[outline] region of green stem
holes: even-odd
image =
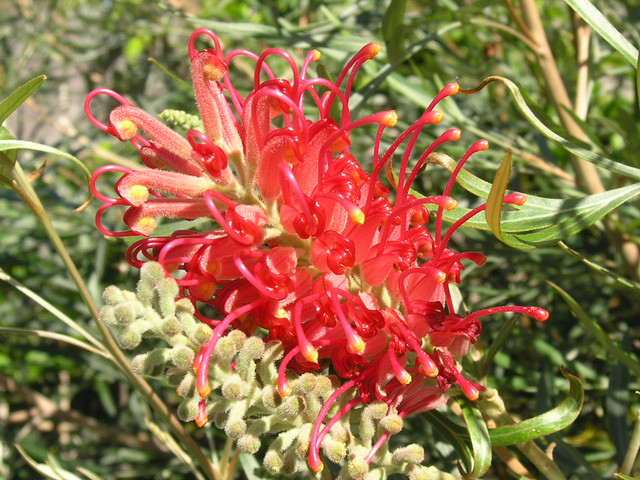
[[[60,256],[79,293],[86,305],[102,336],[105,347],[111,356],[112,360],[124,374],[127,379],[143,397],[157,414],[166,422],[171,430],[195,459],[209,479],[214,480],[214,469],[212,463],[192,437],[187,433],[179,419],[174,415],[163,401],[153,391],[149,384],[142,378],[135,375],[131,368],[128,360],[118,346],[107,327],[99,319],[100,315],[98,307],[90,293],[88,288],[53,225],[37,194],[31,185],[17,161],[13,167],[12,188],[19,194],[41,223],[54,247]]]
[[[515,445],[534,465],[547,480],[566,480],[566,478],[560,469],[550,457],[541,449],[537,445],[532,439]],[[516,424],[515,421],[508,412],[501,398],[496,390],[492,390],[490,395],[485,396],[482,401],[478,401],[477,405],[485,419],[493,421],[497,427]]]
[[[620,469],[620,473],[624,475],[630,475],[637,456],[640,449],[640,409],[636,413],[636,421],[632,436],[629,445],[622,465]]]

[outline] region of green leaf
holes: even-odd
[[[449,443],[455,450],[461,461],[463,470],[471,472],[474,466],[473,451],[469,444],[470,440],[469,432],[462,426],[452,421],[440,412],[434,410],[422,412],[422,415]]]
[[[640,480],[636,477],[634,477],[626,475],[620,473],[616,473],[615,475],[614,473],[614,477],[623,480]]]
[[[638,56],[638,51],[592,3],[588,0],[565,0],[566,3],[590,26],[629,62],[635,66]]]
[[[383,18],[382,25],[382,35],[385,42],[389,62],[394,65],[401,63],[405,57],[405,39],[404,16],[407,4],[407,0],[391,0]]]
[[[564,376],[570,381],[570,389],[568,394],[564,401],[557,407],[533,418],[525,420],[517,424],[504,426],[489,430],[492,446],[502,446],[511,445],[539,438],[559,431],[570,425],[577,417],[582,407],[584,399],[584,392],[580,380],[576,377],[568,373],[563,371]]]
[[[465,477],[470,478],[481,478],[487,471],[491,464],[492,454],[490,438],[486,424],[479,409],[476,404],[464,398],[459,398],[458,401],[461,407],[463,416],[466,422],[473,452],[474,467],[472,471],[466,470]]]
[[[611,439],[616,449],[616,456],[619,464],[622,464],[629,445],[629,432],[628,413],[630,409],[630,380],[629,369],[621,363],[617,362],[612,367],[606,397],[606,416]],[[628,331],[625,331],[621,346],[628,352],[631,348],[631,339]]]
[[[505,194],[511,174],[512,160],[512,155],[511,150],[508,150],[497,171],[490,191],[488,196],[485,216],[488,225],[497,238],[506,243],[501,234],[501,216],[503,204],[503,198]]]
[[[595,322],[569,294],[554,283],[547,281],[552,287],[558,291],[568,305],[584,326],[595,338],[608,353],[621,363],[634,372],[635,375],[640,376],[640,362],[635,356],[625,351],[607,335],[597,322]]]
[[[14,445],[22,456],[35,471],[47,478],[55,480],[82,480],[80,477],[62,468],[56,459],[51,455],[49,455],[46,463],[38,463],[25,452],[23,448],[18,445]]]
[[[480,90],[490,83],[495,82],[499,82],[503,84],[508,88],[515,100],[518,107],[528,121],[541,133],[547,138],[557,143],[571,153],[600,167],[610,171],[627,177],[633,180],[640,181],[640,169],[629,166],[612,160],[576,144],[563,137],[551,129],[535,115],[524,99],[522,94],[516,84],[506,78],[498,76],[493,76],[485,78],[477,87],[470,90],[461,90],[462,93],[474,93]]]
[[[640,195],[640,183],[580,198],[554,199],[536,196],[528,196],[525,204],[510,211],[501,212],[499,228],[501,240],[513,247],[527,249],[553,244],[574,234],[588,227],[621,205]],[[462,168],[456,180],[461,186],[473,194],[487,199],[493,186]],[[445,154],[437,153],[429,156],[430,162],[439,164],[453,172],[457,163]],[[488,224],[484,212],[465,222],[465,227],[487,230],[491,228]],[[454,222],[470,211],[468,208],[459,207],[449,212],[444,212],[443,219],[448,222]],[[411,191],[418,199],[424,196],[415,191]],[[496,222],[497,217],[491,221]]]
[[[4,152],[9,152],[2,156],[14,155],[16,151],[22,149],[43,152],[63,157],[68,159],[80,166],[84,173],[87,181],[88,186],[91,178],[91,173],[81,160],[74,156],[59,149],[42,144],[33,142],[20,140],[3,138],[2,131],[0,131],[0,156]],[[4,161],[0,158],[0,175],[11,178],[13,174],[5,169]],[[76,210],[80,210],[90,203],[93,197],[90,191],[84,204]]]
[[[0,125],[30,96],[40,87],[46,78],[46,75],[41,75],[32,79],[17,89],[4,100],[0,104]]]

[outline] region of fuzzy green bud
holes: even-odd
[[[119,325],[128,325],[134,321],[138,313],[138,309],[133,302],[127,302],[117,305],[114,309],[114,313],[115,319]]]
[[[107,325],[114,326],[118,324],[115,314],[115,309],[112,305],[108,305],[101,308],[100,313],[100,319],[103,323]]]
[[[235,349],[239,352],[247,338],[246,334],[243,332],[239,330],[232,330],[227,336],[230,340],[234,342]]]
[[[403,418],[396,414],[391,414],[393,415],[388,415],[384,417],[380,420],[380,424],[384,429],[388,431],[392,434],[397,434],[402,430],[403,426]]]
[[[393,453],[393,458],[394,462],[405,462],[415,464],[420,464],[424,459],[424,448],[420,445],[416,444],[412,444],[396,449]]]
[[[174,347],[171,351],[171,361],[177,368],[185,370],[189,368],[193,365],[195,354],[193,350],[185,346]]]
[[[233,374],[228,376],[224,380],[221,391],[224,397],[230,400],[240,400],[246,397],[249,388],[246,382],[244,382],[237,374]]]
[[[163,267],[157,262],[147,262],[142,265],[140,272],[140,279],[138,282],[137,288],[138,298],[145,304],[149,305],[153,299],[155,286],[159,281],[165,278],[165,272]]]
[[[376,429],[376,425],[380,419],[381,419],[386,415],[388,407],[385,402],[372,402],[363,409],[360,425],[360,435],[364,444],[370,444],[375,434]]]
[[[141,334],[135,331],[126,329],[122,331],[118,336],[118,342],[123,349],[127,350],[131,350],[137,347],[141,343],[142,339]]]
[[[297,379],[291,384],[293,394],[304,395],[314,390],[316,386],[316,375],[309,373],[304,373]]]
[[[196,417],[198,413],[199,397],[193,397],[195,398],[187,399],[183,400],[177,409],[177,414],[180,420],[184,422],[188,422],[193,421]]]
[[[185,370],[177,368],[172,368],[167,370],[166,375],[168,383],[172,386],[177,387],[180,385],[185,376]]]
[[[243,436],[245,432],[247,427],[246,423],[243,419],[239,418],[235,418],[233,419],[229,419],[226,423],[224,429],[225,432],[231,439],[236,440]]]
[[[165,318],[160,327],[160,332],[165,336],[171,337],[178,334],[182,332],[182,325],[176,316],[169,316]]]
[[[183,397],[187,397],[191,396],[194,391],[196,384],[196,375],[192,372],[188,372],[184,377],[178,386],[177,391],[179,395]]]
[[[296,437],[295,449],[294,450],[297,457],[301,459],[305,459],[308,455],[309,451],[309,446],[313,427],[313,423],[305,423],[299,430]]]
[[[315,391],[318,396],[325,402],[335,390],[337,386],[333,384],[331,377],[327,376],[316,376],[316,386]]]
[[[279,393],[276,388],[271,385],[266,385],[262,390],[261,395],[261,399],[264,406],[271,412],[273,412],[281,402],[281,397]]]
[[[259,438],[250,434],[246,434],[239,438],[237,442],[237,446],[239,450],[245,453],[253,454],[257,453],[260,448],[261,443]]]
[[[165,109],[159,114],[159,118],[162,120],[175,130],[181,130],[184,132],[193,129],[200,131],[205,131],[202,122],[199,116],[187,113],[181,110],[169,109]]]
[[[323,440],[322,445],[322,449],[326,457],[331,461],[338,464],[342,463],[347,453],[346,445],[344,443],[337,441],[330,435],[326,435]]]
[[[367,475],[369,471],[369,465],[363,457],[355,457],[349,458],[345,467],[348,478],[355,480],[364,480]]]
[[[284,460],[281,454],[275,450],[270,449],[266,453],[263,460],[263,464],[266,470],[271,473],[276,473],[281,471],[284,464]]]
[[[174,315],[176,311],[175,302],[175,298],[179,293],[179,288],[176,281],[172,278],[164,278],[157,283],[155,287],[158,295],[158,303],[160,312],[164,316],[170,316]]]
[[[303,404],[299,397],[295,396],[290,396],[285,399],[282,404],[277,407],[276,411],[276,415],[280,417],[287,418],[291,418],[295,417],[301,413],[303,409]]]
[[[237,351],[235,343],[229,336],[224,337],[220,338],[216,345],[216,348],[214,349],[212,358],[223,363],[231,362]]]
[[[199,346],[203,346],[207,344],[211,339],[213,335],[213,331],[210,326],[203,323],[199,323],[193,327],[189,333],[189,339],[194,343]]]
[[[184,313],[192,315],[195,313],[195,308],[192,302],[187,298],[183,298],[176,300],[175,305],[177,315]]]
[[[112,305],[110,306],[116,305],[125,301],[125,298],[122,290],[117,287],[112,285],[107,287],[103,292],[102,298],[106,305]]]
[[[157,376],[161,375],[165,370],[170,351],[165,348],[159,348],[149,352],[138,355],[131,361],[132,368],[136,374],[140,375]]]
[[[458,477],[441,472],[437,469],[433,467],[427,467],[419,465],[412,465],[404,471],[410,480],[453,480],[460,477]]]

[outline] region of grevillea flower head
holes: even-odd
[[[460,360],[477,340],[482,328],[478,318],[498,312],[520,312],[544,321],[548,313],[536,307],[499,307],[468,314],[456,311],[448,284],[460,283],[465,261],[483,265],[486,257],[476,252],[457,253],[450,248],[450,237],[465,221],[484,210],[485,204],[474,209],[446,229],[442,213],[456,208],[457,201],[450,196],[458,171],[472,155],[489,147],[483,139],[473,144],[459,162],[442,194],[423,197],[410,189],[435,150],[460,138],[460,129],[445,130],[424,152],[414,151],[422,130],[440,122],[444,114],[434,109],[441,100],[459,92],[457,83],[446,85],[420,117],[384,148],[381,140],[397,124],[396,112],[384,111],[353,119],[348,105],[358,69],[380,51],[380,44],[367,44],[347,64],[335,82],[310,75],[310,67],[321,55],[312,50],[299,67],[289,53],[272,47],[259,54],[236,49],[225,55],[216,34],[202,28],[194,33],[188,45],[194,89],[201,120],[201,129],[188,129],[183,136],[110,90],[100,89],[89,94],[84,107],[90,120],[102,130],[137,147],[143,164],[138,170],[106,165],[95,172],[90,186],[102,204],[96,216],[99,230],[109,236],[144,236],[129,248],[126,259],[137,268],[149,261],[157,262],[178,282],[180,302],[190,301],[199,320],[213,329],[213,336],[199,348],[193,362],[200,399],[195,421],[203,426],[212,407],[206,401],[211,392],[209,363],[221,338],[233,331],[281,342],[285,355],[280,363],[277,388],[282,398],[291,394],[290,375],[329,370],[338,375],[342,383],[327,397],[309,434],[308,463],[315,472],[323,468],[319,453],[327,434],[340,418],[359,405],[380,402],[398,419],[443,405],[449,396],[460,393],[475,401],[483,388],[462,374]],[[234,86],[228,66],[239,56],[255,64],[253,87],[245,96]],[[370,125],[377,127],[371,157],[356,159],[350,150],[352,131]],[[161,219],[208,220],[209,230],[176,230],[169,236],[153,236],[156,225]],[[110,113],[108,123],[97,121],[89,107],[97,95],[109,95],[121,104]],[[103,212],[113,207],[124,209],[125,231],[111,231],[102,223]],[[97,179],[110,172],[121,173],[112,197],[98,191]],[[283,60],[291,67],[286,79],[279,77],[269,65],[272,56]],[[368,464],[392,431],[392,427],[373,446],[364,458]],[[196,50],[196,38],[209,37],[215,48]],[[523,204],[523,194],[505,195],[504,203]],[[344,396],[350,398],[337,413],[333,405]],[[431,212],[436,221],[428,225]]]

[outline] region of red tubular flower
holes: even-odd
[[[353,120],[348,103],[359,67],[378,53],[380,44],[368,44],[346,65],[335,83],[310,76],[310,66],[321,55],[316,51],[309,52],[301,68],[283,50],[271,48],[259,55],[239,49],[224,55],[215,33],[201,28],[189,40],[195,95],[204,131],[189,130],[185,138],[109,89],[92,91],[84,104],[88,117],[97,127],[121,140],[131,142],[140,152],[143,167],[132,170],[109,166],[96,171],[90,186],[102,204],[96,220],[101,231],[111,236],[138,235],[147,237],[131,245],[126,259],[137,268],[150,259],[159,262],[178,282],[181,296],[195,304],[198,318],[215,328],[213,338],[196,356],[197,390],[201,397],[196,420],[199,426],[207,422],[205,405],[209,392],[208,364],[219,338],[235,328],[251,333],[260,326],[268,338],[282,341],[286,354],[279,367],[278,389],[283,397],[290,393],[285,371],[321,371],[328,366],[344,380],[322,408],[314,426],[309,451],[309,464],[315,472],[322,468],[319,451],[322,439],[335,422],[358,404],[382,399],[401,418],[445,404],[448,395],[461,394],[476,400],[482,387],[463,376],[459,360],[477,340],[482,328],[478,318],[509,310],[543,320],[549,315],[536,307],[496,307],[464,316],[455,312],[448,283],[460,283],[465,261],[482,265],[486,258],[478,252],[453,252],[448,244],[452,234],[470,218],[487,208],[485,204],[472,210],[447,229],[443,229],[443,211],[455,209],[457,202],[450,195],[457,175],[469,157],[488,148],[486,140],[476,141],[462,158],[441,195],[419,198],[410,187],[434,150],[460,138],[461,130],[451,129],[440,135],[424,152],[414,152],[421,130],[442,120],[444,114],[434,109],[442,99],[459,92],[456,83],[445,86],[418,120],[402,131],[385,151],[380,147],[383,133],[398,122],[396,113],[388,110]],[[244,97],[234,86],[227,67],[238,56],[255,64],[253,89]],[[352,131],[370,124],[378,126],[371,159],[356,160],[350,149]],[[160,219],[209,220],[206,231],[180,230],[167,237],[151,236]],[[122,103],[110,113],[108,125],[97,120],[89,110],[92,100],[105,94]],[[103,212],[114,206],[125,209],[124,222],[130,230],[113,232],[103,225]],[[114,172],[123,175],[115,184],[115,196],[108,196],[97,191],[97,178]],[[290,80],[277,77],[268,62],[276,55],[291,67]],[[353,399],[330,419],[326,419],[339,396],[353,390]],[[195,46],[198,36],[208,36],[215,48],[198,51]],[[505,196],[504,203],[522,204],[526,198],[519,193]],[[377,441],[366,459],[369,463],[389,432]],[[436,209],[434,226],[427,227],[430,204]],[[383,173],[395,191],[393,196],[380,177]],[[401,158],[396,175],[392,163],[396,154]],[[203,304],[216,313],[205,317]]]

